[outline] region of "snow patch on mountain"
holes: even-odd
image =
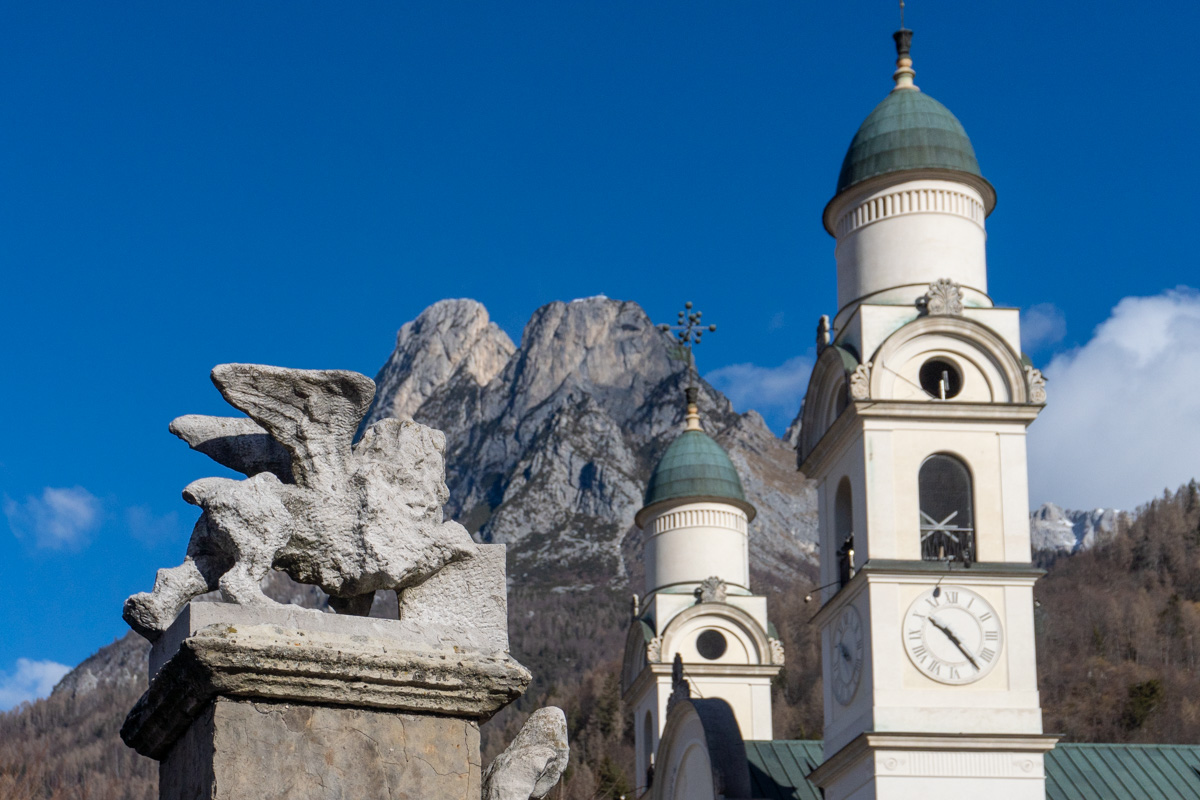
[[[1100,508],[1089,511],[1078,511],[1064,509],[1052,503],[1045,503],[1030,514],[1030,527],[1032,546],[1035,553],[1046,553],[1071,554],[1092,548],[1098,543],[1109,539],[1116,533],[1119,520],[1124,513],[1120,510]]]

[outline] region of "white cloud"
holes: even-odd
[[[85,544],[90,533],[98,526],[101,516],[101,502],[84,488],[77,486],[72,488],[60,488],[46,487],[40,497],[27,497],[23,503],[5,497],[4,511],[13,532],[19,539],[32,539],[37,547],[56,549],[75,547]]]
[[[1066,333],[1066,322],[1064,313],[1052,303],[1041,303],[1030,307],[1021,313],[1021,348],[1027,352],[1034,352],[1044,347],[1055,345],[1062,341]]]
[[[714,370],[705,376],[706,380],[726,395],[738,411],[753,409],[761,414],[778,434],[789,424],[800,407],[813,365],[812,358],[797,355],[777,367],[770,368],[748,363],[734,364]]]
[[[1151,297],[1123,298],[1084,346],[1055,357],[1046,368],[1048,407],[1030,429],[1029,444],[1031,502],[1035,507],[1048,500],[1078,510],[1105,506],[1131,509],[1200,475],[1200,292],[1182,287]]]
[[[126,523],[130,533],[134,538],[146,544],[156,544],[173,536],[179,528],[179,518],[177,512],[170,512],[161,516],[156,516],[148,506],[134,506],[127,509],[125,513]]]
[[[0,672],[0,711],[5,711],[25,702],[48,696],[53,687],[70,671],[70,667],[51,661],[36,661],[19,657],[16,663],[16,670],[12,673]]]

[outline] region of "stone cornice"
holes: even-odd
[[[934,400],[924,401],[867,400],[854,402],[857,413],[865,418],[901,420],[934,420],[952,422],[1021,422],[1028,426],[1042,410],[1044,404],[977,402],[963,402]]]
[[[904,732],[862,733],[806,776],[810,781],[823,788],[834,782],[839,776],[876,751],[887,750],[970,753],[1004,753],[1042,755],[1053,749],[1060,737],[1052,734],[972,734]]]
[[[959,582],[974,585],[999,583],[1006,585],[1032,585],[1047,572],[1027,562],[976,562],[968,567],[959,562],[870,559],[856,572],[853,578],[826,602],[810,620],[811,624],[822,626],[843,607],[849,603],[870,583],[874,581],[926,584],[932,581],[943,580],[953,585]]]
[[[772,679],[777,676],[782,669],[781,665],[722,664],[718,663],[708,664],[688,663],[684,665],[685,676],[692,679],[698,679],[718,677],[761,678]],[[643,669],[627,689],[623,692],[622,699],[627,702],[632,698],[641,696],[649,684],[656,683],[661,677],[670,680],[672,673],[672,664],[666,662],[649,664]]]
[[[529,671],[504,652],[487,654],[449,650],[407,650],[393,641],[318,631],[289,630],[275,625],[242,626],[212,625],[183,640],[177,652],[164,664],[128,716],[120,733],[126,743],[143,755],[161,759],[211,699],[221,696],[337,706],[343,705],[461,717],[483,722],[522,694],[532,678]]]

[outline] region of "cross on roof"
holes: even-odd
[[[695,363],[692,349],[694,345],[700,344],[703,332],[715,332],[717,327],[714,323],[706,326],[701,323],[702,312],[693,310],[693,303],[689,300],[685,305],[685,310],[678,313],[677,322],[673,325],[666,323],[657,326],[662,332],[674,332],[678,343],[672,351],[671,358],[687,361],[689,369],[695,370]]]

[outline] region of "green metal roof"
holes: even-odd
[[[726,498],[747,505],[742,485],[738,474],[724,449],[703,431],[683,431],[668,448],[651,475],[645,496],[645,507],[667,500],[696,497]]]
[[[763,800],[823,800],[820,789],[807,781],[807,775],[823,762],[823,743],[819,740],[775,740],[771,741],[745,741],[753,797]]]
[[[1046,800],[1195,800],[1200,797],[1200,745],[1077,744],[1061,743],[1046,755]],[[754,797],[766,800],[822,800],[819,789],[807,781],[807,775],[823,761],[822,742],[815,740],[772,740],[745,742]]]
[[[1194,800],[1200,797],[1200,746],[1183,745],[1061,744],[1048,754],[1046,765],[1046,795],[1049,800],[1126,800],[1134,798],[1149,800]]]
[[[855,134],[843,162],[837,185],[838,193],[864,180],[882,174],[924,168],[948,169],[983,178],[973,148],[962,124],[947,108],[930,96],[916,89],[893,90],[869,115]]]

